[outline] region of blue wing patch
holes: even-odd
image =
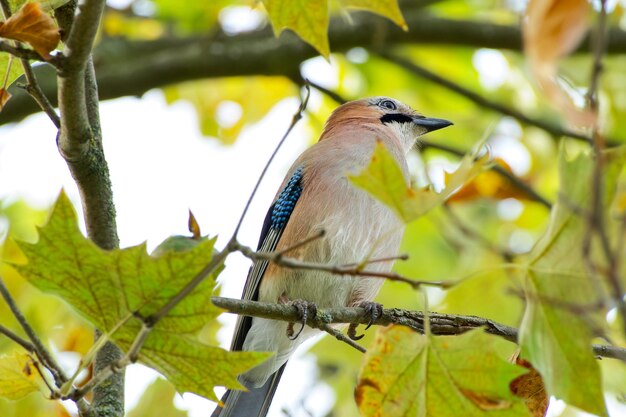
[[[303,171],[302,167],[298,167],[295,171],[285,187],[267,213],[261,233],[259,245],[257,250],[261,252],[270,252],[275,250],[276,246],[302,192],[303,187],[302,185]],[[268,260],[256,260],[250,269],[241,299],[248,300],[258,300],[258,295],[260,282],[268,265]],[[236,328],[231,347],[232,350],[241,350],[247,333],[252,323],[252,318],[247,316],[238,316]]]
[[[271,228],[280,230],[284,228],[291,214],[302,191],[302,186],[301,182],[303,174],[302,173],[302,167],[298,167],[295,171],[285,187],[278,197],[273,207],[271,217]]]

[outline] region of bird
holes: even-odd
[[[381,141],[397,162],[409,186],[410,180],[406,156],[421,135],[452,125],[449,120],[426,117],[396,99],[385,97],[372,97],[344,103],[334,110],[326,122],[318,142],[303,152],[290,167],[266,215],[257,250],[263,252],[289,251],[287,256],[305,261],[334,265],[344,265],[370,259],[387,259],[387,261],[366,263],[365,271],[389,272],[398,253],[404,229],[402,221],[387,207],[366,192],[353,186],[348,176],[359,174],[370,163],[376,143]],[[250,269],[241,299],[275,303],[289,303],[295,306],[303,319],[302,330],[294,337],[292,324],[273,320],[239,316],[230,350],[274,352],[273,357],[239,376],[239,380],[249,391],[228,390],[211,417],[265,417],[289,357],[303,341],[319,333],[317,329],[303,327],[307,314],[315,314],[315,308],[349,307],[362,306],[369,312],[373,321],[382,307],[373,301],[384,281],[378,277],[337,276],[325,271],[291,269],[263,260],[256,260]],[[348,331],[352,338],[356,333]]]

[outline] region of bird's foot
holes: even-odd
[[[285,304],[289,304],[295,307],[300,318],[299,322],[301,326],[297,333],[294,332],[294,327],[295,323],[293,322],[288,323],[286,334],[290,340],[295,340],[302,332],[304,328],[309,317],[315,318],[317,314],[317,308],[316,304],[302,299],[290,300],[291,301],[286,300],[286,297],[281,297],[280,302],[284,302]]]
[[[359,307],[364,308],[366,312],[366,314],[370,319],[365,329],[366,330],[370,328],[382,315],[383,309],[382,305],[375,302],[365,301],[361,303],[360,302]],[[359,335],[356,334],[357,323],[352,323],[349,327],[347,333],[348,337],[353,340],[359,340],[363,338],[365,334]]]

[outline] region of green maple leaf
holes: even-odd
[[[78,228],[76,214],[66,194],[62,193],[56,203],[49,221],[40,231],[39,241],[35,244],[19,243],[29,263],[17,267],[20,274],[42,291],[55,294],[67,302],[98,328],[108,334],[124,351],[129,348],[143,324],[137,316],[148,317],[160,309],[205,267],[213,256],[215,239],[204,240],[187,250],[166,252],[159,256],[147,255],[145,244],[119,250],[102,250],[82,235]],[[242,389],[235,376],[265,360],[268,354],[253,352],[230,352],[215,346],[200,343],[194,335],[222,311],[210,302],[218,270],[206,279],[154,326],[140,352],[139,360],[165,375],[181,392],[190,391],[214,400],[213,386],[222,386]]]
[[[575,160],[567,161],[565,147],[561,148],[559,171],[561,182],[559,199],[552,209],[551,218],[546,232],[539,240],[529,255],[527,267],[527,308],[519,331],[523,357],[532,363],[543,377],[548,393],[587,412],[602,416],[607,416],[603,395],[602,381],[598,364],[592,353],[591,342],[595,332],[605,326],[605,311],[595,306],[603,295],[599,293],[602,283],[590,276],[585,265],[582,248],[587,232],[587,221],[583,213],[590,212],[594,159],[590,152],[579,154]],[[609,208],[614,198],[617,180],[626,159],[626,148],[622,147],[603,152],[605,161],[602,177],[602,210],[608,232],[619,230],[611,227]],[[596,263],[602,258],[595,241],[590,254]]]

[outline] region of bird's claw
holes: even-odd
[[[365,314],[369,316],[370,319],[365,329],[366,330],[370,328],[372,324],[373,324],[382,316],[383,308],[381,304],[374,302],[366,301],[359,304],[359,308],[360,307],[365,309]],[[356,334],[357,323],[352,323],[349,327],[347,333],[349,338],[356,341],[362,339],[365,334],[359,335]]]
[[[289,301],[289,304],[295,307],[298,313],[300,320],[301,328],[294,335],[294,322],[290,322],[287,327],[287,332],[286,330],[287,337],[291,340],[295,340],[302,332],[304,328],[309,317],[310,316],[314,318],[317,314],[317,307],[314,303],[299,299]]]

